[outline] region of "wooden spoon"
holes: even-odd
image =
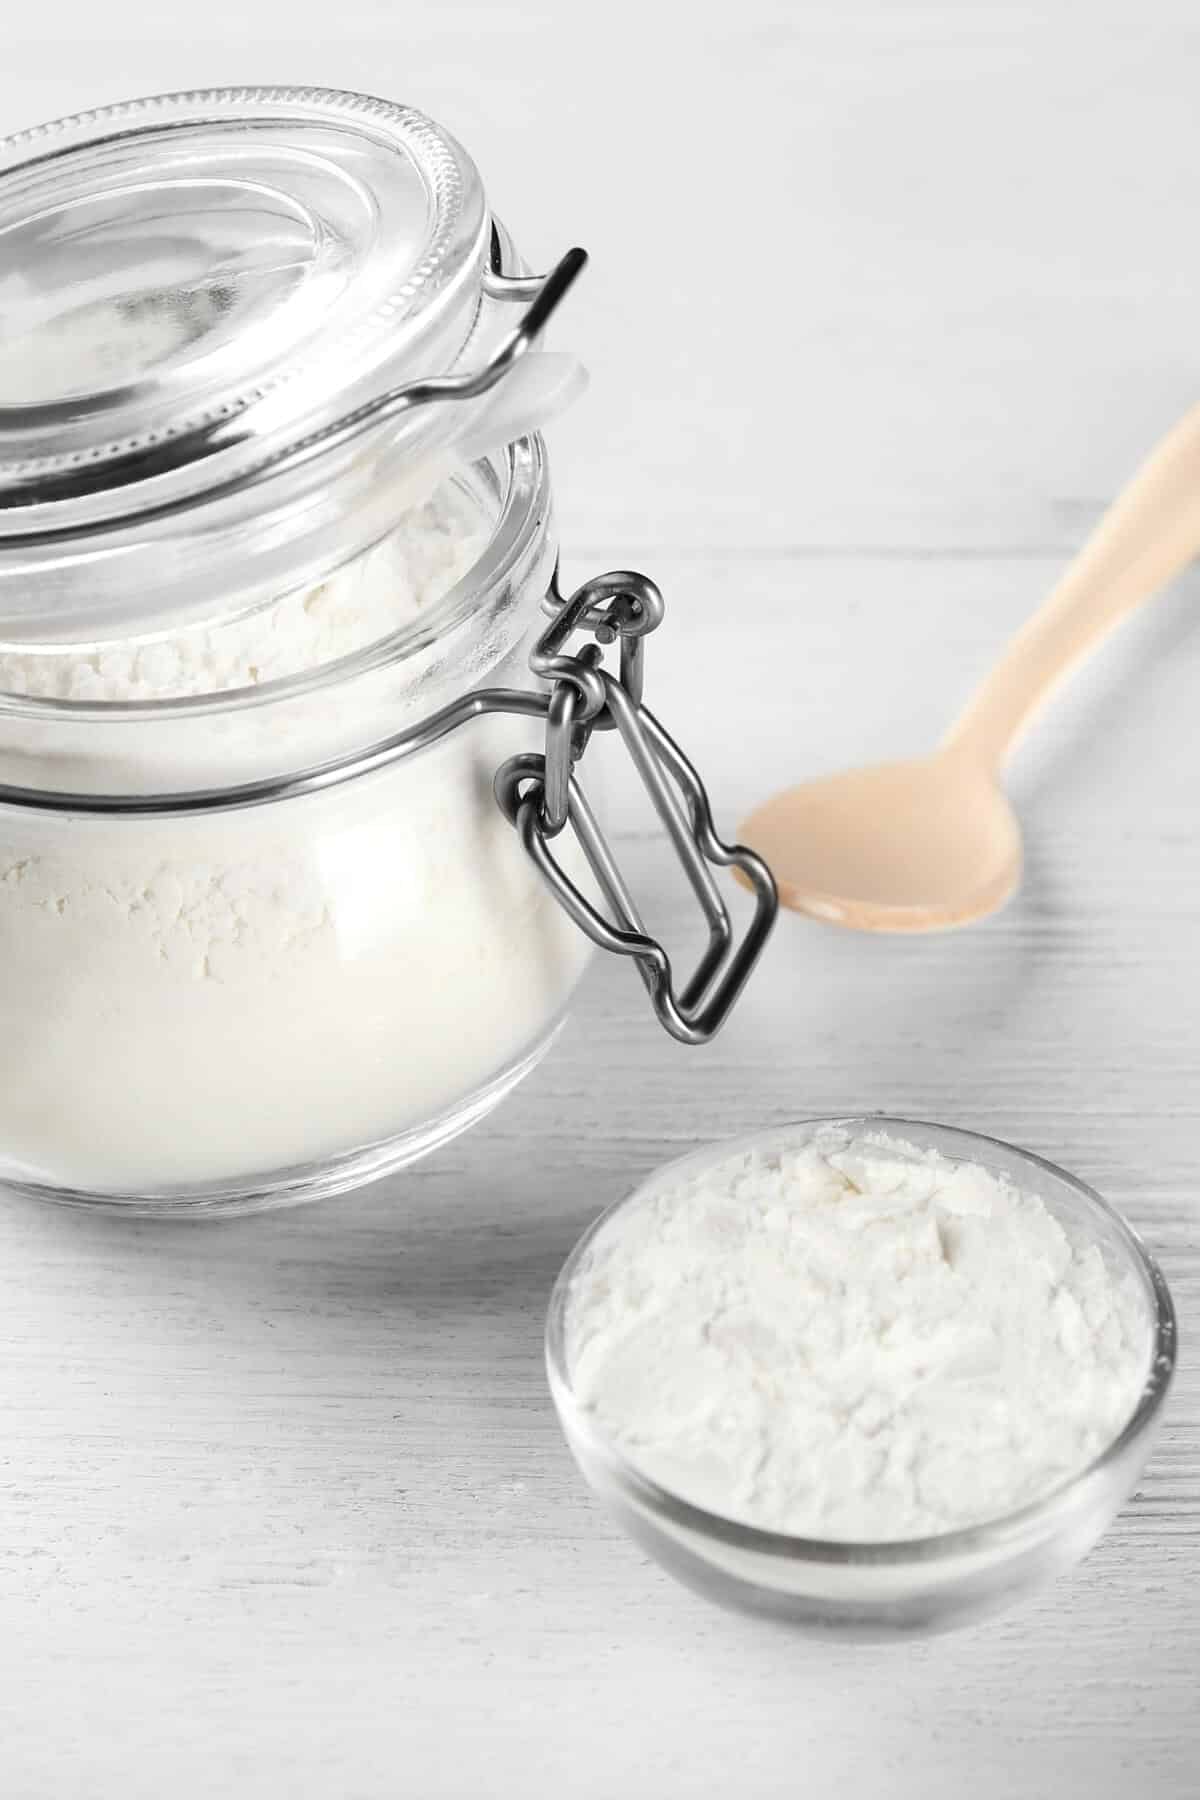
[[[1200,551],[1200,405],[1187,414],[1138,471],[1047,600],[1012,641],[935,754],[924,758],[865,767],[796,786],[769,799],[741,826],[740,839],[771,863],[784,905],[815,917],[862,930],[923,932],[965,923],[997,909],[1017,887],[1021,870],[1020,826],[999,784],[999,770],[1021,731],[1058,681],[1128,613],[1155,594]]]

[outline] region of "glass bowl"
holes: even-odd
[[[549,1307],[545,1350],[549,1385],[568,1444],[586,1480],[621,1526],[670,1573],[711,1600],[805,1630],[871,1639],[920,1634],[969,1625],[1031,1593],[1087,1554],[1139,1482],[1153,1442],[1175,1365],[1176,1329],[1173,1302],[1161,1272],[1131,1227],[1091,1187],[1027,1151],[967,1131],[902,1119],[865,1116],[802,1120],[770,1131],[705,1148],[666,1166],[600,1217],[577,1244],[558,1278]],[[573,1394],[565,1344],[573,1281],[598,1233],[621,1211],[668,1182],[743,1151],[798,1147],[823,1127],[887,1133],[953,1161],[974,1163],[1039,1196],[1075,1245],[1097,1245],[1114,1275],[1131,1275],[1145,1302],[1147,1330],[1146,1378],[1139,1402],[1122,1430],[1090,1464],[1038,1500],[984,1523],[920,1538],[875,1543],[812,1539],[769,1531],[717,1515],[677,1496],[645,1476],[604,1436]]]

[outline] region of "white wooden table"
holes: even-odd
[[[964,934],[913,941],[857,938],[786,917],[738,1018],[711,1049],[686,1054],[656,1032],[632,971],[599,967],[554,1058],[489,1125],[407,1176],[333,1205],[219,1228],[169,1230],[0,1204],[0,1790],[8,1800],[258,1797],[691,1796],[1179,1798],[1200,1792],[1200,1377],[1190,1343],[1200,1305],[1200,578],[1127,627],[1047,717],[1012,773],[1030,851],[1026,887],[1002,917]],[[594,392],[555,436],[569,576],[633,562],[663,581],[672,614],[650,666],[655,705],[707,769],[725,821],[785,777],[929,744],[1142,450],[1200,391],[1200,241],[1194,228],[1200,41],[1187,0],[1129,13],[1117,4],[897,4],[559,7],[345,0],[338,8],[212,0],[187,17],[116,1],[6,18],[0,120],[13,126],[128,92],[266,77],[372,88],[421,104],[468,139],[507,219],[536,258],[579,238],[596,258],[569,332],[593,362]],[[699,1139],[813,1112],[880,1108],[980,1127],[1066,1163],[1124,1207],[1160,1255],[1182,1314],[1185,1351],[1165,1433],[1142,1493],[1075,1577],[986,1629],[901,1649],[829,1649],[721,1615],[675,1586],[603,1522],[562,1449],[541,1377],[540,1320],[552,1277],[583,1224],[655,1163]],[[625,782],[613,796],[622,851],[670,930],[684,918],[667,866]]]

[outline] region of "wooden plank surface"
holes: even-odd
[[[490,1124],[405,1177],[309,1211],[195,1231],[122,1224],[7,1201],[0,1210],[0,1790],[13,1800],[235,1796],[689,1796],[1042,1797],[1185,1799],[1200,1790],[1200,1380],[1190,1338],[1200,1306],[1200,767],[1194,723],[1200,659],[1196,577],[1121,632],[1034,733],[1012,772],[1030,855],[1023,893],[986,926],[931,940],[867,940],[785,918],[744,1008],[714,1047],[688,1054],[657,1033],[631,971],[597,967],[555,1055]],[[1200,46],[1191,7],[932,5],[551,8],[351,1],[337,12],[217,0],[186,21],[116,5],[15,22],[0,79],[0,113],[14,126],[127,91],[273,76],[376,88],[425,106],[469,140],[505,213],[536,255],[579,237],[597,258],[572,324],[594,367],[593,394],[554,439],[570,576],[633,561],[662,579],[671,608],[650,674],[655,706],[708,773],[724,823],[782,779],[930,744],[1152,435],[1197,396],[1199,242],[1191,226]],[[1124,1207],[1160,1254],[1183,1318],[1183,1366],[1144,1490],[1081,1569],[1031,1605],[974,1633],[891,1651],[825,1648],[718,1614],[676,1587],[602,1520],[561,1447],[541,1374],[540,1321],[553,1275],[585,1222],[657,1162],[702,1138],[815,1112],[877,1107],[979,1127],[1066,1163]],[[627,777],[613,767],[608,795],[624,858],[665,930],[684,932],[683,904]]]

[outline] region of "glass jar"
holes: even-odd
[[[642,646],[663,610],[654,584],[626,571],[560,596],[544,443],[511,404],[499,446],[496,403],[583,261],[576,253],[545,279],[530,277],[488,209],[466,154],[426,119],[386,103],[312,90],[234,91],[168,97],[67,121],[0,146],[0,231],[15,248],[14,323],[0,357],[0,953],[6,973],[0,1059],[0,1180],[47,1198],[140,1211],[201,1214],[275,1205],[341,1190],[413,1160],[480,1118],[539,1060],[556,1033],[594,944],[635,961],[668,1030],[695,1043],[717,1030],[760,951],[774,912],[773,884],[754,856],[717,839],[698,777],[641,702]],[[708,954],[683,986],[642,924],[574,773],[594,730],[625,739],[710,925]],[[710,869],[731,863],[757,892],[750,932],[737,943]],[[604,668],[602,646],[620,641],[620,672]]]

